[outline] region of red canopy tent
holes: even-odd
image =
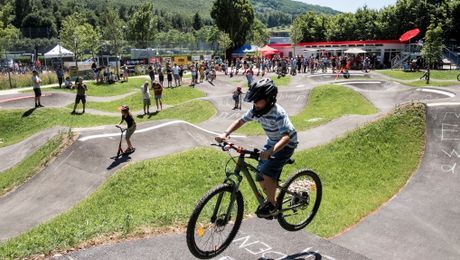
[[[280,51],[267,45],[263,46],[265,47],[259,48],[259,50],[258,51],[262,53],[264,55],[272,55],[280,52]]]
[[[410,30],[406,32],[399,38],[400,42],[406,42],[415,37],[420,33],[420,29],[419,28],[415,28],[417,29]]]

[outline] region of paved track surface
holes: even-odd
[[[313,129],[299,133],[299,137],[302,141],[299,150],[326,143],[352,130],[376,119],[401,103],[422,100],[432,104],[442,102],[447,104],[428,107],[427,118],[428,134],[426,152],[420,167],[403,190],[381,208],[344,234],[329,241],[304,232],[289,233],[281,229],[276,222],[257,219],[250,219],[244,222],[241,231],[229,249],[222,255],[221,259],[269,259],[287,255],[292,259],[311,257],[329,259],[420,259],[425,258],[460,259],[460,231],[458,225],[460,209],[455,200],[460,194],[459,176],[456,161],[459,157],[456,149],[460,135],[456,129],[460,115],[460,105],[454,106],[448,104],[460,100],[454,95],[459,93],[455,87],[442,88],[443,92],[425,92],[388,81],[383,77],[372,74],[357,74],[352,79],[360,77],[381,83],[345,83],[346,86],[359,92],[379,109],[379,113],[367,116],[345,116]],[[13,237],[53,217],[71,207],[90,194],[116,170],[129,162],[147,159],[181,151],[198,146],[208,145],[215,133],[221,131],[250,107],[246,103],[241,110],[231,110],[233,103],[230,97],[236,81],[245,79],[239,75],[230,80],[219,77],[214,86],[204,83],[196,87],[208,93],[206,98],[215,105],[217,112],[215,116],[197,126],[178,121],[162,121],[140,125],[132,140],[141,145],[134,154],[124,160],[115,161],[109,158],[115,153],[119,134],[113,127],[100,127],[89,129],[81,129],[79,139],[51,165],[15,191],[0,199],[0,212],[8,212],[0,215],[0,240]],[[192,257],[186,248],[184,234],[169,234],[151,238],[95,247],[63,257],[76,259],[188,259]],[[313,77],[301,74],[294,78],[289,87],[280,89],[279,101],[291,115],[299,112],[307,102],[308,92],[317,85],[330,82],[334,75]],[[249,146],[260,147],[264,142],[264,137],[234,138]],[[58,93],[50,95],[48,102],[57,102],[58,106],[65,105],[71,98]],[[34,100],[19,99],[14,102],[2,102],[0,98],[0,106],[9,104],[8,108],[20,107]],[[16,147],[29,146],[28,142],[20,142]],[[7,98],[21,97],[12,95]]]

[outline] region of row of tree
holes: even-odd
[[[89,10],[78,6],[78,1],[63,2],[60,6],[57,0],[0,0],[0,35],[2,40],[0,46],[6,48],[25,49],[30,50],[33,44],[36,51],[41,46],[40,53],[50,48],[53,43],[60,42],[80,57],[84,51],[91,51],[94,55],[100,51],[104,53],[117,55],[122,53],[123,48],[131,47],[140,48],[154,48],[163,47],[170,48],[179,47],[192,49],[203,48],[210,48],[214,50],[225,50],[232,45],[230,38],[231,33],[226,33],[216,27],[213,21],[204,19],[197,13],[188,19],[155,9],[152,3],[148,3],[127,9],[122,6],[118,8],[107,5],[101,10]],[[244,37],[243,43],[247,40],[252,43],[261,45],[267,42],[269,36],[264,24],[252,16],[249,25],[244,27],[248,32]],[[222,16],[227,17],[225,11]]]
[[[322,41],[329,40],[333,41],[352,40],[369,40],[398,39],[405,31],[419,27],[424,34],[433,22],[436,27],[439,23],[443,31],[444,41],[451,41],[460,42],[460,0],[398,0],[395,5],[385,7],[379,10],[370,9],[365,7],[359,9],[354,13],[343,13],[333,16],[324,15],[311,12],[302,15],[296,18],[293,22],[290,33],[294,42]]]

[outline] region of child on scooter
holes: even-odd
[[[122,116],[122,118],[120,122],[117,126],[117,127],[121,127],[120,124],[122,124],[124,120],[125,122],[126,120],[127,128],[125,137],[128,147],[126,151],[125,149],[125,153],[131,153],[135,151],[135,149],[132,145],[130,139],[136,129],[136,123],[132,115],[129,111],[129,106],[123,104],[120,108]]]

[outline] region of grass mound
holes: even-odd
[[[328,122],[345,115],[356,114],[366,115],[376,113],[377,110],[371,103],[358,93],[348,88],[335,85],[323,85],[312,90],[308,98],[307,105],[302,112],[296,115],[291,115],[290,119],[297,131],[308,129]],[[265,133],[259,123],[250,122],[241,127],[237,132],[241,134],[254,135],[260,135]]]
[[[41,108],[43,109],[30,110],[25,112],[22,110],[5,110],[0,113],[0,141],[1,139],[0,147],[12,144],[22,140],[44,129],[59,126],[63,126],[72,128],[81,127],[88,127],[102,125],[110,125],[119,123],[121,116],[104,116],[87,114],[79,115],[72,115],[70,109]],[[155,115],[135,118],[136,122],[145,122],[150,120],[171,119],[175,119],[184,120],[193,123],[198,123],[206,120],[215,114],[215,108],[210,102],[206,101],[195,100],[193,101],[184,103],[164,110]]]
[[[41,253],[47,254],[54,250],[63,250],[102,236],[134,234],[145,229],[152,229],[174,225],[185,226],[196,202],[208,189],[222,181],[224,177],[223,167],[227,157],[224,153],[211,148],[197,148],[185,152],[136,163],[120,170],[94,193],[75,207],[51,220],[0,245],[0,258],[19,258]],[[296,164],[287,166],[283,174],[284,179],[294,169],[306,167],[314,169],[319,175],[323,183],[323,200],[317,216],[308,229],[321,236],[331,236],[352,225],[385,202],[400,189],[417,166],[423,150],[425,138],[425,111],[423,105],[413,105],[400,108],[386,117],[365,127],[361,128],[334,142],[314,149],[295,153]],[[245,213],[252,213],[256,207],[256,201],[250,193],[247,182],[243,182],[242,188],[245,200]]]
[[[31,155],[26,158],[21,162],[17,165],[1,173],[0,174],[0,196],[4,195],[4,194],[25,182],[28,179],[40,171],[43,167],[47,165],[51,159],[55,157],[60,151],[60,150],[69,145],[70,145],[72,136],[69,134],[60,133],[59,135],[51,139],[44,145]]]

